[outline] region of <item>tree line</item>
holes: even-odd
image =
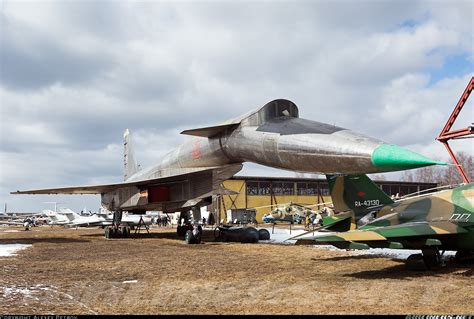
[[[447,166],[435,165],[412,170],[406,171],[401,176],[402,181],[411,182],[415,182],[438,183],[440,186],[445,185],[450,185],[462,183],[463,181],[457,167],[451,159],[450,159]],[[457,159],[462,166],[471,183],[473,181],[474,173],[474,169],[473,156],[470,155],[464,152],[459,152],[455,154]]]

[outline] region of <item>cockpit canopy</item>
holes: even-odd
[[[258,116],[258,124],[262,124],[270,120],[277,118],[284,117],[288,117],[297,118],[299,117],[298,113],[298,109],[296,105],[292,102],[288,100],[282,99],[277,99],[266,104],[257,112]]]

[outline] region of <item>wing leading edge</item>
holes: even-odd
[[[55,188],[41,189],[21,191],[12,192],[9,194],[100,194],[130,186],[138,186],[159,185],[163,183],[168,183],[172,182],[183,181],[191,177],[195,174],[206,172],[210,172],[218,170],[227,169],[234,172],[234,174],[241,170],[243,164],[235,164],[222,167],[209,167],[194,169],[190,172],[178,174],[168,175],[169,176],[150,179],[146,179],[137,181],[108,184],[85,186],[78,186]]]

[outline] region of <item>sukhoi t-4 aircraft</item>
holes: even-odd
[[[199,207],[211,204],[213,195],[218,195],[227,192],[220,184],[241,170],[243,162],[251,162],[272,167],[310,173],[343,174],[374,173],[410,169],[439,163],[416,153],[340,127],[300,118],[297,106],[289,100],[278,99],[268,103],[261,108],[215,126],[186,130],[181,133],[195,136],[165,155],[159,163],[147,169],[139,170],[130,149],[128,129],[124,135],[124,182],[101,185],[54,188],[12,192],[12,194],[100,194],[102,205],[114,213],[114,226],[106,229],[106,236],[114,237],[124,233],[120,224],[122,212],[141,214],[148,210],[159,210],[165,212],[180,212],[187,215],[191,209],[195,223],[201,219]]]

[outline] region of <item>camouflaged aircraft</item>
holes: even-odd
[[[457,251],[456,259],[466,259],[474,257],[474,183],[459,185],[427,194],[421,194],[415,195],[395,201],[388,196],[365,175],[354,175],[352,176],[327,176],[335,210],[343,213],[326,220],[319,232],[309,236],[301,236],[293,237],[301,243],[329,244],[342,249],[364,249],[377,248],[410,249],[421,250],[422,254],[411,255],[407,260],[407,267],[415,269],[425,268],[436,269],[442,265],[441,251]]]

